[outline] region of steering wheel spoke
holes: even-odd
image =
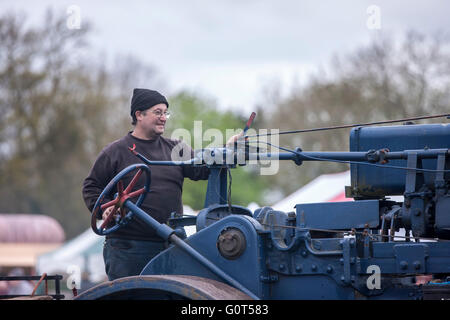
[[[121,199],[117,198],[104,204],[100,206],[101,210],[103,211],[108,208],[115,205],[119,202],[119,200]]]
[[[126,195],[127,194],[130,193],[136,183],[140,177],[143,171],[141,170],[143,169],[139,169],[138,171],[129,184],[125,190]]]
[[[141,188],[141,189],[135,191],[130,193],[129,195],[128,193],[128,198],[134,198],[144,193],[145,192],[146,192],[145,188]]]
[[[118,193],[118,197],[119,199],[123,197],[124,195],[123,181],[121,180],[119,180],[117,184]]]

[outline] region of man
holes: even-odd
[[[83,185],[83,196],[88,209],[92,210],[99,195],[109,182],[123,169],[133,164],[142,163],[128,148],[136,144],[136,150],[150,160],[171,160],[172,149],[180,142],[161,136],[164,132],[166,122],[170,115],[168,111],[169,105],[165,97],[156,91],[145,89],[134,89],[131,104],[131,110],[130,114],[133,120],[134,129],[124,137],[106,146],[100,153]],[[110,281],[124,276],[138,275],[149,261],[160,252],[165,249],[165,243],[157,234],[146,225],[137,219],[133,219],[129,224],[106,237],[103,252],[106,272]],[[152,182],[150,188],[151,190],[140,207],[160,223],[166,223],[172,211],[182,212],[183,208],[181,198],[183,181],[186,176],[193,180],[207,179],[210,171],[205,167],[157,166],[150,166]],[[129,185],[134,173],[123,178],[124,186]],[[135,190],[143,186],[143,178],[135,185]],[[113,208],[111,207],[102,214],[103,220]]]

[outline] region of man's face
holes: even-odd
[[[149,109],[142,111],[136,111],[136,116],[137,122],[136,127],[143,131],[147,136],[151,137],[160,135],[164,134],[165,126],[167,119],[164,114],[167,110],[167,106],[164,104],[157,104]],[[159,118],[155,113],[162,114]]]

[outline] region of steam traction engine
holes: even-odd
[[[355,127],[350,133],[350,152],[305,152],[299,149],[277,154],[251,152],[249,148],[220,148],[203,150],[192,161],[156,162],[147,160],[135,150],[131,150],[145,163],[128,167],[112,180],[99,198],[93,212],[92,227],[97,234],[105,235],[125,225],[131,219],[141,219],[172,245],[149,262],[139,276],[124,278],[101,284],[81,294],[77,299],[443,299],[450,299],[450,125],[445,124],[374,127]],[[253,211],[227,203],[227,171],[234,167],[243,154],[246,161],[254,159],[292,160],[299,165],[304,161],[343,161],[351,164],[351,186],[346,187],[347,197],[353,197],[355,201],[332,203],[292,204],[292,212],[277,211],[267,206]],[[168,226],[160,224],[138,207],[151,187],[149,165],[207,165],[211,169],[204,208],[195,218],[173,214]],[[112,205],[127,208],[129,213],[116,220],[113,227],[98,226],[96,219],[98,211]],[[182,227],[195,224],[197,232],[191,236],[183,239]],[[138,171],[128,187],[124,189],[121,178]],[[102,203],[103,194],[115,194],[115,200],[109,203]],[[133,191],[134,183],[145,176],[146,180],[141,189]],[[403,196],[402,201],[393,201],[391,196]]]

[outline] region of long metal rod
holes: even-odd
[[[142,160],[145,164],[149,165],[172,166],[191,166],[195,164],[195,159],[191,159],[186,161],[155,161],[149,160],[142,155],[138,153],[135,153],[136,156]]]
[[[147,224],[166,240],[168,240],[184,251],[219,277],[221,278],[234,287],[240,290],[255,300],[259,300],[259,297],[243,286],[237,281],[219,268],[205,257],[198,252],[181,239],[174,234],[174,230],[164,224],[161,224],[129,200],[127,200],[124,205],[136,215],[139,219]],[[168,235],[165,238],[164,234]]]
[[[272,160],[276,159],[281,160],[291,160],[298,159],[304,161],[317,161],[318,159],[329,160],[356,161],[368,161],[368,152],[308,152],[300,151],[295,153],[279,153],[249,154],[249,160]],[[432,149],[428,150],[417,150],[417,156],[422,159],[431,158],[435,158],[444,151],[450,153],[448,149]],[[385,159],[391,160],[400,159],[407,159],[409,153],[405,151],[398,151],[393,152],[385,152]]]

